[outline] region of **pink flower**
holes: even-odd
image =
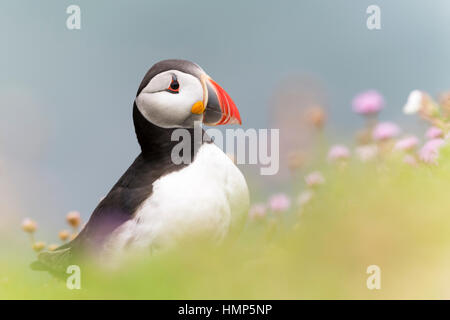
[[[439,128],[432,126],[427,130],[425,135],[427,139],[432,139],[443,138],[444,134],[442,130]]]
[[[67,214],[66,219],[69,224],[70,225],[74,228],[76,228],[80,225],[81,221],[80,213],[77,211],[72,211]]]
[[[355,151],[359,159],[363,162],[367,162],[373,159],[377,156],[378,152],[378,148],[377,145],[373,144],[375,145],[364,145],[356,148]]]
[[[406,137],[397,141],[394,148],[395,150],[404,151],[410,151],[416,148],[416,147],[419,143],[419,141],[417,137],[413,136],[409,136],[407,137]]]
[[[446,143],[443,139],[433,139],[428,141],[427,141],[424,146],[420,149],[419,154],[419,156],[420,160],[426,163],[431,164],[437,164],[437,160],[439,156],[439,151],[441,147]]]
[[[372,136],[374,140],[379,141],[391,139],[398,135],[400,133],[400,129],[395,123],[389,122],[384,122],[377,124],[372,133]]]
[[[314,195],[314,192],[311,190],[305,190],[298,196],[297,201],[297,202],[299,206],[303,206],[310,202],[312,199]]]
[[[288,196],[284,194],[280,193],[281,194],[276,194],[270,197],[269,202],[269,206],[271,210],[275,212],[279,212],[286,211],[290,206],[290,200]]]
[[[252,207],[250,208],[249,215],[250,219],[254,220],[263,218],[266,215],[267,209],[266,205],[261,203],[259,203],[252,205]]]
[[[25,232],[29,233],[33,233],[36,231],[37,227],[37,226],[36,222],[30,219],[31,218],[27,218],[23,220],[22,224],[22,228]]]
[[[328,159],[331,161],[347,160],[350,156],[350,152],[348,148],[346,146],[342,145],[335,145],[331,147],[328,154]]]
[[[384,106],[384,99],[382,95],[375,90],[371,90],[361,93],[354,97],[353,102],[352,100],[353,111],[359,114],[367,115],[374,114],[378,113]]]
[[[408,154],[403,158],[403,162],[412,166],[417,166],[417,161],[415,157],[412,155]]]
[[[322,174],[318,171],[314,171],[306,176],[305,179],[306,184],[310,187],[315,187],[324,184],[325,180],[325,179]]]

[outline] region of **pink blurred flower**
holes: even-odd
[[[297,199],[297,202],[299,206],[303,206],[310,202],[314,195],[314,192],[311,190],[306,190],[299,194],[299,195]]]
[[[312,172],[305,177],[305,181],[308,186],[311,187],[315,187],[321,185],[325,183],[325,179],[322,174],[322,173],[318,171],[313,171],[315,172]]]
[[[288,210],[290,206],[290,200],[288,196],[282,193],[278,194],[276,194],[270,197],[269,202],[269,206],[272,211],[276,212],[280,212]]]
[[[424,146],[420,149],[419,154],[419,156],[420,160],[426,163],[431,164],[437,164],[437,160],[439,156],[439,151],[441,147],[446,143],[443,139],[432,139],[428,141],[427,141]]]
[[[353,102],[352,100],[353,111],[359,114],[367,115],[371,114],[375,114],[379,112],[384,106],[384,99],[382,95],[375,90],[370,90],[365,92],[361,93],[354,97]]]
[[[377,145],[364,145],[356,148],[355,151],[358,157],[362,162],[366,162],[371,160],[375,158],[376,157],[378,153],[378,149]]]
[[[427,130],[425,135],[427,139],[433,139],[442,138],[444,137],[444,133],[443,132],[440,128],[433,126]]]
[[[265,218],[263,217],[266,215],[267,209],[266,205],[261,203],[253,204],[249,211],[249,218],[253,220]]]
[[[377,124],[372,133],[372,136],[374,140],[378,141],[391,139],[398,135],[400,133],[400,129],[395,123],[389,122],[382,122],[378,124]]]
[[[417,137],[413,136],[408,136],[397,141],[394,148],[395,150],[404,151],[410,151],[416,148],[419,143],[419,139]]]
[[[31,218],[27,218],[23,220],[22,224],[22,228],[25,232],[29,233],[33,233],[36,231],[37,227],[37,226],[36,222],[30,219]]]
[[[72,211],[67,214],[66,219],[69,225],[70,225],[74,228],[76,228],[80,225],[81,221],[80,213],[77,211]]]
[[[328,159],[331,161],[345,160],[349,158],[350,156],[350,152],[348,148],[346,146],[342,145],[335,145],[331,147],[328,153]]]
[[[417,166],[417,162],[416,158],[412,155],[411,154],[407,154],[403,159],[403,162],[412,166]]]

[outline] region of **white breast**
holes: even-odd
[[[153,183],[153,192],[149,198],[145,200],[135,214],[134,218],[117,229],[106,243],[106,249],[115,253],[134,248],[148,248],[153,250],[170,247],[189,237],[200,237],[214,242],[222,240],[232,228],[238,224],[247,214],[249,203],[249,198],[247,184],[242,174],[230,159],[215,145],[211,143],[202,145],[197,154],[195,159],[191,164],[179,171],[174,172],[160,178]]]

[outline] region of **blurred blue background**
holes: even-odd
[[[361,126],[362,120],[352,113],[350,104],[353,96],[363,90],[373,88],[384,94],[388,106],[380,118],[395,120],[410,131],[419,126],[416,119],[402,116],[401,109],[409,92],[418,88],[435,94],[450,88],[450,74],[447,69],[450,61],[450,2],[445,0],[425,1],[406,0],[388,1],[313,0],[307,1],[80,1],[35,1],[3,0],[0,4],[0,107],[0,188],[3,200],[12,202],[2,207],[2,215],[12,220],[30,216],[42,221],[45,215],[47,225],[61,226],[67,210],[79,210],[86,219],[100,199],[104,196],[137,155],[139,151],[133,128],[131,112],[136,90],[144,74],[153,63],[166,58],[182,58],[197,62],[228,91],[238,106],[246,129],[272,127],[270,105],[275,89],[286,79],[296,75],[313,77],[324,91],[329,111],[327,131],[338,139]],[[381,30],[369,31],[366,26],[366,8],[373,3],[381,7]],[[71,3],[81,6],[81,30],[66,29],[66,9]]]

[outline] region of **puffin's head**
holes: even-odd
[[[196,64],[185,60],[163,60],[152,66],[143,79],[137,93],[135,103],[139,111],[146,120],[161,128],[192,128],[197,120],[207,125],[236,124],[241,124],[239,112],[229,95]]]

